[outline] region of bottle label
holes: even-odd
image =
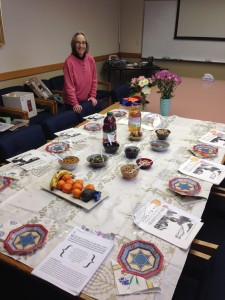
[[[134,129],[136,130],[140,129],[141,125],[141,118],[139,117],[135,117],[137,118],[131,117],[129,115],[128,124],[128,125],[130,129]]]
[[[103,132],[103,143],[107,143],[111,141],[112,142],[116,142],[117,138],[116,137],[116,131],[113,131],[109,132]]]

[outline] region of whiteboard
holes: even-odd
[[[178,59],[185,60],[200,61],[225,62],[225,42],[221,41],[187,40],[175,40],[174,36],[176,19],[177,1],[175,0],[168,1],[145,1],[143,36],[142,49],[142,57],[145,58],[151,56],[155,58]]]

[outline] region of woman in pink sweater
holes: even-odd
[[[73,37],[71,42],[71,46],[72,52],[67,58],[64,64],[63,70],[64,72],[64,83],[63,96],[64,102],[68,109],[72,109],[81,116],[81,121],[83,120],[82,116],[83,117],[103,110],[99,102],[96,98],[97,86],[97,79],[96,66],[94,58],[88,53],[89,47],[87,39],[84,33],[78,31]]]

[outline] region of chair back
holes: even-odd
[[[122,84],[118,86],[113,89],[112,88],[111,94],[111,98],[113,103],[115,102],[119,102],[121,103],[124,97],[125,98],[130,96],[130,84],[128,83],[124,83],[126,84]]]
[[[57,132],[68,129],[72,127],[74,127],[79,124],[79,121],[76,112],[75,112],[72,110],[66,110],[68,111],[64,111],[59,114],[53,116],[49,118],[42,122],[42,127],[45,133],[47,140],[51,140],[55,138],[56,137],[55,132]]]
[[[17,130],[10,132],[12,131],[7,131],[3,133],[0,134],[0,162],[3,163],[7,162],[6,159],[7,159],[20,154],[27,151],[38,148],[45,144],[47,141],[45,134],[40,124],[34,124],[27,127],[18,128]]]

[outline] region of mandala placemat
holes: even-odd
[[[7,250],[10,254],[25,254],[29,253],[42,246],[44,243],[46,239],[48,232],[48,231],[43,225],[39,224],[27,224],[22,226],[21,226],[9,232],[9,233],[4,242],[4,245]]]
[[[53,142],[46,146],[46,151],[56,153],[60,153],[66,151],[70,148],[70,145],[68,143],[62,142]]]
[[[84,125],[84,129],[90,131],[100,131],[102,127],[101,126],[99,123],[92,123],[90,122]]]
[[[151,276],[157,273],[161,270],[164,258],[163,254],[160,251],[155,244],[144,241],[138,240],[133,241],[123,245],[117,257],[118,261],[125,271],[131,274],[139,276],[146,278]]]
[[[192,196],[200,192],[201,188],[201,185],[196,181],[190,178],[181,178],[177,177],[179,178],[174,178],[169,181],[169,188],[173,190],[179,194],[188,196]]]
[[[193,152],[196,152],[202,156],[200,157],[211,157],[216,156],[218,152],[218,148],[211,145],[202,144],[198,144],[193,146]]]

